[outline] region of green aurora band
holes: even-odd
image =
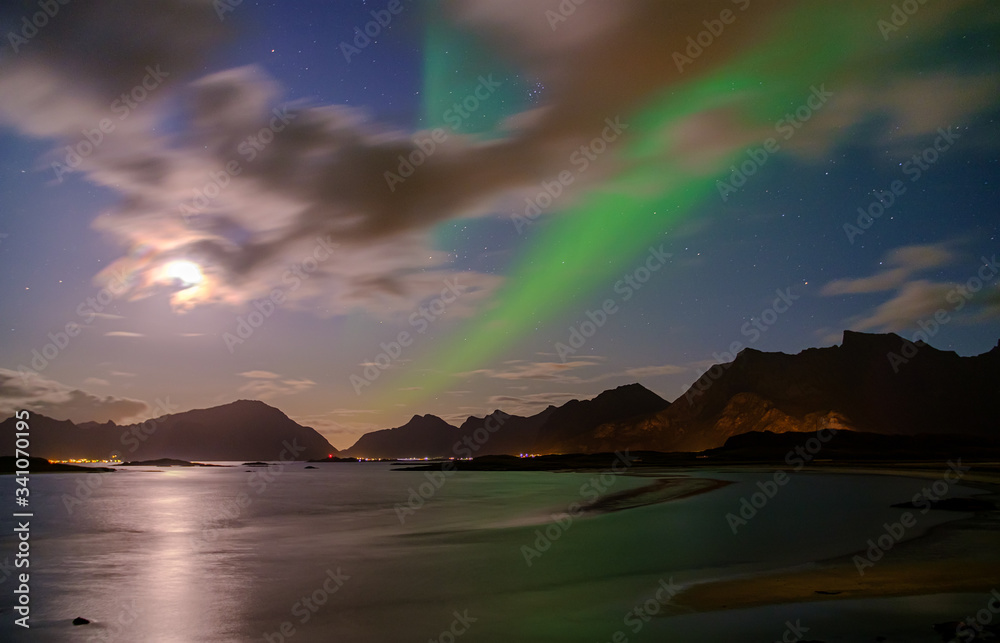
[[[410,405],[453,386],[456,374],[480,368],[514,346],[528,332],[568,311],[592,309],[600,302],[586,299],[606,292],[656,244],[695,207],[719,196],[717,181],[728,179],[731,166],[746,160],[747,146],[740,146],[717,158],[712,166],[694,170],[681,159],[670,157],[664,147],[674,129],[687,119],[706,110],[728,109],[749,126],[765,130],[808,99],[812,87],[826,84],[835,94],[837,74],[847,70],[857,75],[857,63],[887,47],[875,24],[886,9],[877,2],[803,2],[778,16],[771,40],[746,50],[706,75],[677,83],[626,120],[631,135],[620,151],[626,171],[594,188],[569,211],[536,222],[507,279],[488,309],[451,335],[448,346],[425,353],[421,361],[430,367],[396,380],[396,386],[383,385],[383,401]],[[431,29],[426,50],[426,114],[442,113],[438,107],[453,102],[448,83],[456,77],[440,52],[461,42],[438,27]],[[485,120],[495,124],[503,116],[494,111]],[[565,332],[553,335],[552,344],[566,341]],[[473,78],[463,77],[462,87],[475,85]],[[761,147],[763,139],[750,147]]]

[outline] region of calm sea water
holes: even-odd
[[[777,641],[785,632],[787,619],[812,625],[808,638],[830,641],[875,640],[870,634],[845,633],[845,623],[877,615],[880,632],[901,641],[935,641],[925,619],[956,620],[985,596],[946,596],[876,601],[844,601],[687,615],[655,601],[667,597],[661,588],[804,564],[856,551],[902,513],[888,506],[911,498],[927,482],[905,478],[798,474],[735,536],[724,518],[770,474],[735,473],[695,474],[738,482],[725,488],[683,500],[612,513],[565,519],[571,503],[586,503],[603,487],[605,495],[648,484],[648,479],[623,475],[594,483],[595,473],[456,473],[435,490],[423,473],[391,471],[387,465],[355,464],[320,465],[312,471],[296,464],[267,470],[242,467],[131,470],[107,474],[35,474],[31,480],[30,631],[13,625],[14,577],[0,581],[0,639],[16,641],[295,641],[404,642],[607,642],[620,630],[628,641]],[[0,479],[4,507],[0,516],[0,561],[14,558],[13,478]],[[907,537],[961,515],[931,511]],[[413,513],[398,511],[421,485],[429,499]],[[77,628],[68,623],[79,615],[94,622]],[[920,631],[912,630],[913,614],[922,616]],[[952,495],[970,495],[974,491],[955,487]]]

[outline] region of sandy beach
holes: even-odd
[[[995,510],[961,514],[961,518],[935,527],[922,536],[898,543],[872,566],[862,565],[864,573],[860,573],[855,556],[866,556],[862,551],[789,570],[694,585],[675,598],[675,603],[682,608],[702,612],[746,608],[787,603],[959,593],[990,593],[1000,583],[1000,512]],[[996,503],[1000,498],[1000,479],[994,469],[977,467],[959,484],[985,491],[976,498]],[[930,479],[940,477],[940,471],[923,468],[880,469],[839,467],[834,469],[820,468],[821,473],[845,475],[872,474]]]

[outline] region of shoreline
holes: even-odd
[[[605,514],[685,499],[713,491],[734,484],[730,481],[673,475],[668,477],[658,477],[652,482],[644,486],[614,493],[599,499],[582,510],[586,513]],[[635,477],[650,477],[648,476],[631,476]]]
[[[903,597],[956,593],[988,593],[996,589],[1000,579],[1000,517],[1000,480],[993,472],[982,472],[964,477],[958,485],[987,492],[974,497],[994,502],[994,509],[974,512],[957,512],[971,514],[930,528],[923,534],[895,544],[880,561],[865,567],[863,576],[854,561],[855,556],[866,556],[863,550],[812,563],[806,568],[778,570],[748,576],[691,585],[673,599],[674,605],[686,611],[707,612],[760,607],[784,604],[854,599]],[[892,475],[902,477],[928,478],[939,477],[940,473],[927,470],[888,470],[812,467],[809,472],[837,475]],[[773,470],[778,467],[753,467],[762,471]]]

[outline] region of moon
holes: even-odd
[[[200,267],[196,263],[186,260],[172,261],[164,267],[164,275],[169,279],[178,282],[186,288],[198,285],[204,280],[204,276]]]

